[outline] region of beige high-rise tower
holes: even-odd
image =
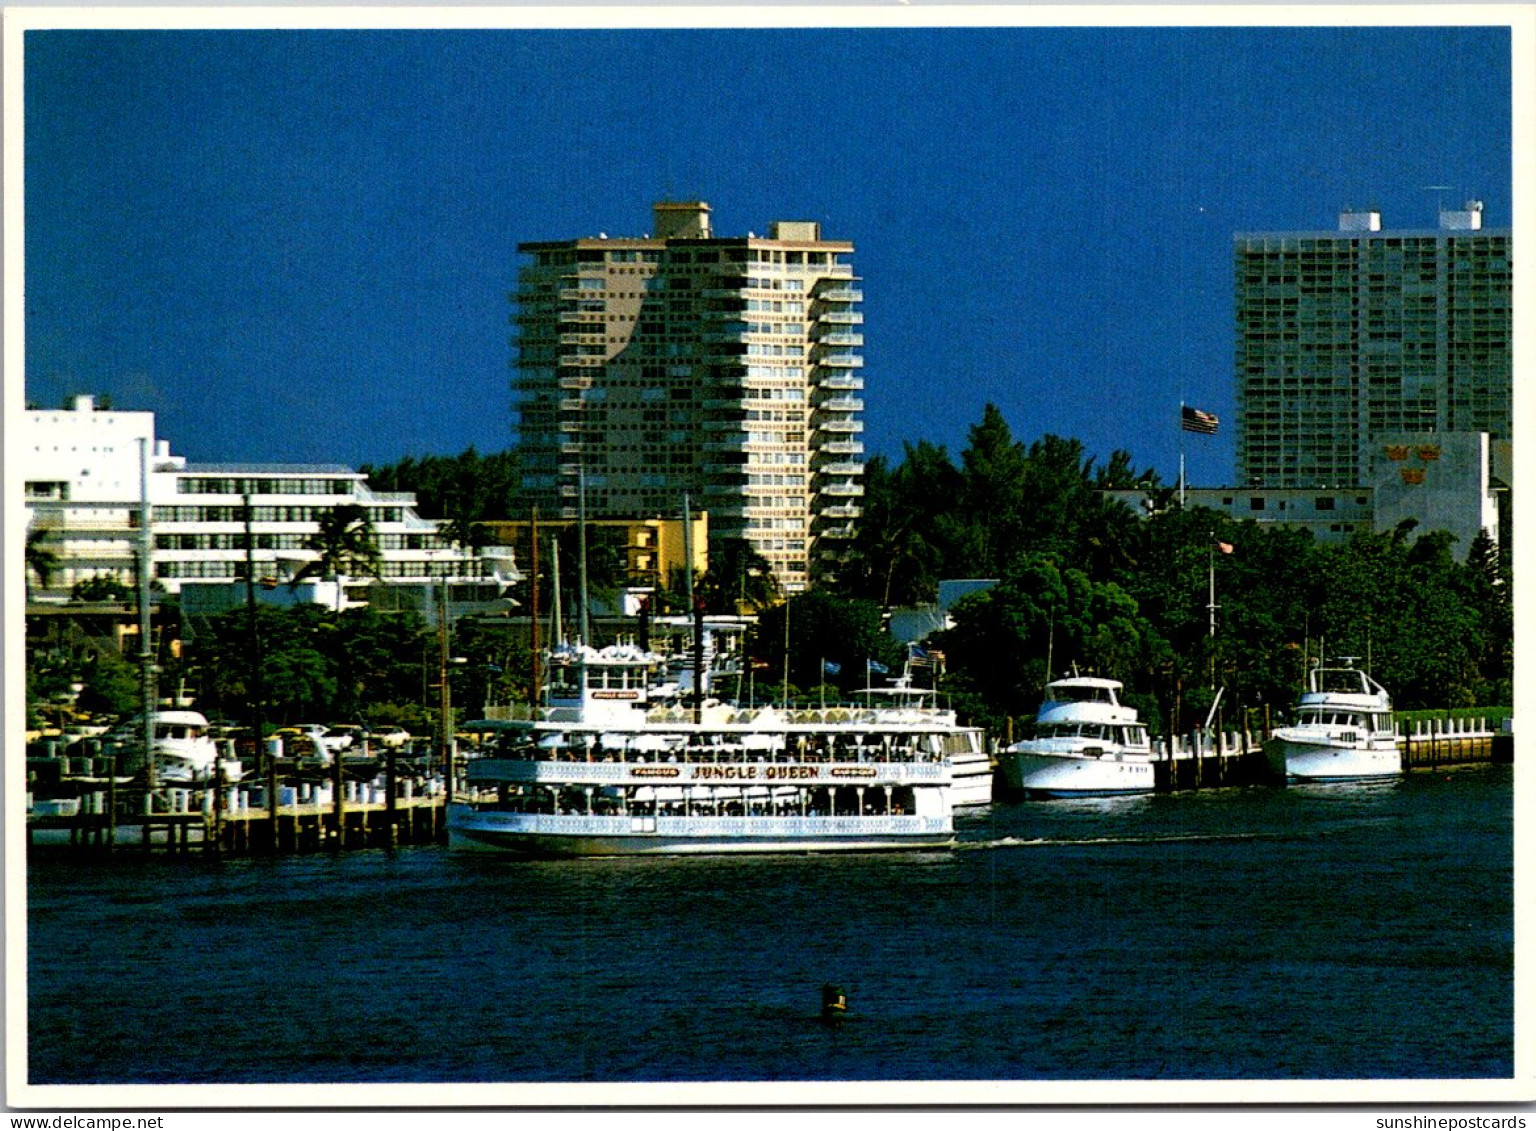
[[[687,494],[694,509],[708,510],[712,550],[728,539],[743,539],[768,560],[785,590],[795,592],[840,561],[860,511],[862,460],[861,292],[850,264],[851,242],[822,240],[818,222],[774,221],[767,236],[715,237],[704,202],[665,202],[654,205],[654,233],[638,238],[600,236],[518,245],[530,261],[520,271],[514,320],[519,327],[516,389],[524,496],[548,512],[575,518],[582,479],[589,518],[676,517]]]

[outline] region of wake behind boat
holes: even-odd
[[[745,708],[710,701],[693,710],[652,695],[666,658],[625,644],[597,650],[580,645],[551,652],[549,705],[528,718],[474,724],[488,735],[491,754],[467,764],[468,796],[450,807],[447,820],[451,845],[535,856],[862,851],[944,848],[954,842],[949,750],[962,732],[952,713],[921,706],[805,709]]]
[[[1296,706],[1294,723],[1276,729],[1266,747],[1266,756],[1275,772],[1298,781],[1335,780],[1390,777],[1402,773],[1402,756],[1395,731],[1390,697],[1383,687],[1362,670],[1354,666],[1354,657],[1345,657],[1334,667],[1318,665],[1308,673],[1307,687]]]
[[[1137,711],[1120,703],[1121,682],[1097,677],[1070,677],[1047,683],[1046,698],[1037,714],[1034,737],[1010,745],[999,757],[999,768],[1006,788],[1032,796],[1079,796],[1147,792],[1154,790],[1154,757],[1146,727],[1138,721]]]

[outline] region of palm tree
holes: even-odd
[[[765,558],[745,539],[733,538],[725,540],[720,553],[713,558],[709,570],[695,585],[695,594],[703,596],[710,610],[717,613],[736,613],[745,609],[755,613],[780,601],[781,591],[770,562]]]
[[[358,574],[379,579],[382,559],[375,532],[366,508],[356,504],[342,504],[323,512],[318,519],[316,531],[304,541],[304,548],[318,554],[317,559],[304,565],[289,582],[290,589],[313,576],[335,581],[345,574]]]
[[[39,588],[47,588],[60,562],[59,555],[47,545],[54,538],[54,531],[46,527],[37,526],[28,529],[25,550],[26,584],[26,597],[30,601],[32,589],[32,579],[35,575]]]

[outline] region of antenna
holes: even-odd
[[[1420,186],[1421,191],[1433,191],[1439,194],[1448,191],[1454,191],[1455,186],[1447,185],[1429,185],[1427,186]],[[1443,196],[1437,195],[1437,213],[1444,210],[1443,200]]]

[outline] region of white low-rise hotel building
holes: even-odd
[[[28,529],[48,531],[43,545],[56,559],[46,584],[29,570],[29,600],[42,604],[67,602],[75,584],[104,576],[134,587],[145,507],[149,509],[151,577],[162,591],[180,596],[184,611],[213,612],[244,599],[248,531],[253,545],[249,553],[264,601],[283,603],[311,600],[341,608],[370,602],[370,590],[378,584],[431,596],[448,582],[452,602],[494,600],[513,569],[504,547],[498,559],[461,550],[439,533],[439,521],[417,516],[413,494],[373,492],[363,474],[340,465],[196,464],[171,454],[169,441],[156,438],[153,412],[99,409],[91,396],[81,396],[66,411],[29,410],[22,444]],[[366,509],[380,552],[379,578],[317,579],[292,588],[286,583],[319,555],[306,547],[324,513],[343,504]]]

